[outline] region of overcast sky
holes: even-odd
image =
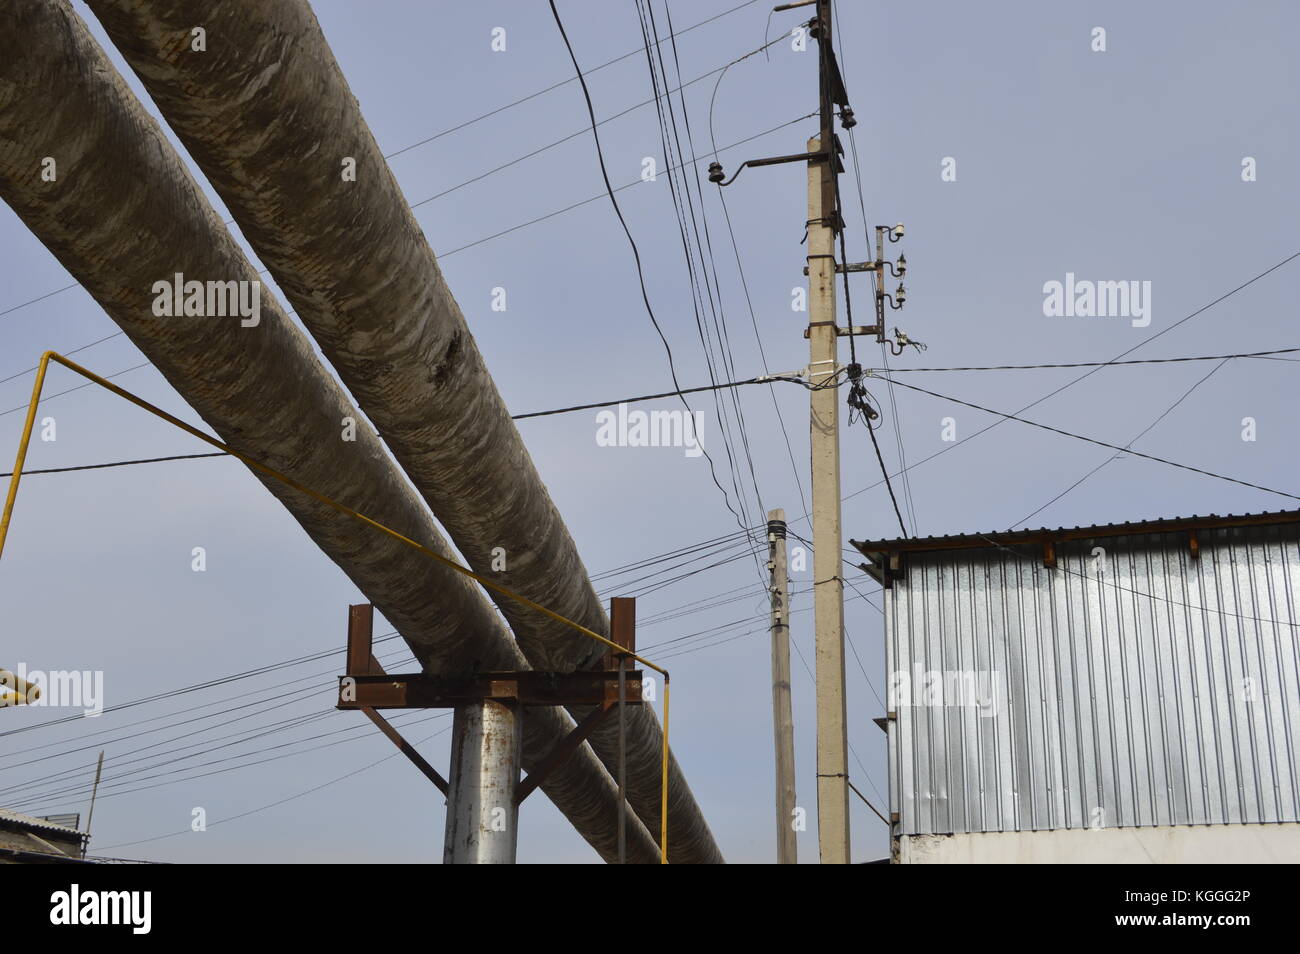
[[[1175,324],[1300,250],[1295,45],[1300,9],[1289,3],[841,2],[838,23],[868,225],[906,222],[907,307],[886,317],[929,349],[890,359],[902,382],[1012,413],[1081,375],[1081,370],[914,372],[907,368],[1105,361],[1169,329],[1129,358],[1195,356],[1300,347],[1291,292],[1300,263],[1290,263],[1171,330]],[[0,667],[104,671],[107,706],[342,646],[347,605],[360,594],[243,467],[229,460],[204,460],[32,477],[24,482],[0,577]],[[91,852],[170,861],[429,861],[441,858],[443,799],[360,715],[330,709],[342,654],[99,717],[0,738],[0,805],[32,812],[81,811],[99,747],[108,753]],[[402,153],[390,162],[407,197],[415,209],[509,407],[518,413],[669,390],[668,360],[642,304],[631,253],[605,197],[503,235],[503,231],[603,193],[591,135],[586,132],[445,195],[446,190],[585,128],[588,119],[577,83],[571,83]],[[874,381],[889,472],[913,468],[893,481],[911,534],[1005,529],[1021,522],[1049,526],[1290,508],[1293,499],[1133,457],[1118,458],[1051,503],[1113,451],[1009,421],[975,438],[996,416]],[[606,597],[700,569],[641,598],[639,644],[673,669],[672,744],[728,861],[774,859],[769,647],[759,566],[726,541],[716,555],[639,583],[646,570],[596,580]],[[314,2],[318,17],[381,148],[390,154],[572,76],[572,67],[545,3]],[[1180,363],[1106,368],[1024,413],[1034,421],[1125,446],[1177,403],[1134,447],[1146,453],[1294,494],[1295,354],[1280,359]],[[599,447],[595,411],[520,422],[523,436],[593,575],[739,530],[705,459],[676,448]],[[737,377],[763,373],[754,325],[773,373],[806,367],[805,313],[791,310],[792,289],[803,284],[806,168],[793,164],[749,170],[724,192],[754,315],[752,323],[716,188],[704,182],[705,209]],[[118,328],[80,288],[23,304],[71,283],[67,273],[6,206],[0,210],[0,446],[9,461],[40,351],[70,352],[114,334]],[[816,109],[816,57],[784,40],[730,68],[715,93],[716,74],[686,88],[700,176],[712,150],[787,123]],[[807,391],[785,384],[739,391],[754,465],[737,471],[748,524],[780,506],[807,536]],[[667,179],[618,192],[683,387],[709,383]],[[95,387],[41,405],[57,422],[57,442],[35,442],[28,465],[37,469],[202,451],[198,443]],[[850,772],[859,789],[885,809],[884,735],[869,720],[883,713],[884,659],[877,584],[850,567],[847,611]],[[807,16],[752,2],[678,38],[682,74],[688,81],[758,48]],[[801,861],[816,859],[810,567],[792,575],[798,798],[811,822],[798,841]],[[900,534],[866,430],[857,423],[842,432],[845,539]],[[558,2],[584,70],[638,49],[642,40],[633,3]],[[1149,319],[1045,316],[1044,285],[1074,280],[1150,282]],[[665,166],[653,107],[641,106],[600,128],[613,184],[637,182],[646,156]],[[520,861],[596,861],[596,855],[540,795],[521,811]],[[620,113],[652,95],[643,52],[589,75],[598,117]],[[816,122],[806,118],[719,155],[729,174],[744,159],[801,151]],[[446,766],[448,716],[417,711],[396,720],[436,765]],[[740,508],[712,398],[691,399],[732,507]],[[116,374],[145,361],[122,335],[73,356],[97,373]],[[198,419],[150,366],[115,380],[196,424]],[[854,861],[886,855],[885,827],[856,799],[852,808]],[[844,182],[849,258],[869,259],[851,152]],[[738,0],[670,0],[678,32],[737,5]],[[63,709],[2,710],[0,732],[68,714]],[[153,105],[82,3],[74,4],[148,108]],[[868,277],[854,277],[855,321],[870,323]],[[206,810],[209,831],[188,832],[194,807]],[[78,383],[56,368],[47,396]],[[207,572],[191,571],[193,547],[207,549]],[[506,311],[491,308],[495,288],[506,289]],[[858,357],[880,367],[874,343]]]

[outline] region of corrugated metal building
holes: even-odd
[[[80,861],[84,858],[87,835],[73,827],[50,820],[0,808],[0,863],[42,863]]]
[[[1092,527],[853,543],[869,560],[863,567],[885,585],[890,793],[897,860],[1125,860],[1136,844],[1149,856],[1150,841],[1101,837],[1125,829],[1270,824],[1259,851],[1300,861],[1300,608],[1300,511],[1245,516],[1192,518]],[[1221,852],[1222,837],[1187,834],[1161,840],[1157,849],[1179,860]],[[1073,839],[1032,838],[1024,832],[1079,832]],[[1020,837],[965,837],[978,833],[1021,833]]]

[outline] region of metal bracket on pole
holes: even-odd
[[[821,326],[834,325],[838,336],[860,335],[865,336],[878,334],[880,326],[876,325],[865,326],[861,325],[856,325],[851,328],[838,326],[834,321],[828,322],[810,322],[809,326],[805,328],[803,335],[805,339],[810,338],[810,328]]]
[[[836,263],[835,268],[836,272],[842,274],[846,273],[873,272],[881,270],[881,263],[872,261],[874,262],[850,263]],[[809,270],[806,265],[802,271],[805,276],[809,275]]]
[[[513,861],[513,819],[508,822],[509,845],[497,845],[485,834],[479,821],[484,793],[507,786],[509,809],[517,814],[517,806],[584,743],[593,730],[617,708],[620,714],[619,793],[619,863],[626,859],[626,704],[642,705],[642,672],[627,668],[627,653],[635,652],[635,599],[617,597],[611,605],[611,639],[627,652],[606,651],[602,669],[564,673],[529,670],[481,672],[466,676],[443,677],[420,673],[387,673],[372,653],[373,607],[369,603],[349,606],[346,672],[340,679],[337,709],[360,709],[448,799],[448,837],[445,861]],[[435,770],[378,711],[391,708],[455,708],[457,735],[453,744],[451,781]],[[527,706],[595,706],[529,774],[519,780],[519,725]],[[502,732],[514,737],[501,747]],[[507,806],[486,806],[499,812]]]

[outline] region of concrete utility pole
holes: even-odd
[[[822,863],[849,863],[849,833],[843,613],[842,550],[838,389],[833,385],[811,391],[811,466],[814,561],[815,668],[817,720],[818,838]],[[808,162],[807,261],[809,281],[809,381],[814,388],[832,380],[838,371],[838,336],[835,288],[836,266],[834,247],[839,222],[835,182],[837,158],[829,75],[829,52],[832,48],[830,0],[817,0],[817,37],[820,53],[821,133],[807,143],[809,154],[822,154]]]
[[[789,630],[789,607],[785,513],[783,509],[776,509],[768,512],[769,567],[770,571],[773,703],[776,780],[777,856],[779,864],[797,864],[797,847],[793,821],[795,805],[794,747],[791,692]]]
[[[808,167],[807,254],[809,363],[811,452],[817,726],[818,833],[822,863],[848,863],[850,858],[845,690],[839,434],[839,387],[849,384],[848,403],[870,420],[877,416],[862,385],[863,370],[854,356],[845,368],[838,366],[838,335],[849,334],[852,354],[854,335],[872,335],[882,345],[890,340],[884,336],[883,303],[887,297],[892,308],[901,308],[906,296],[901,282],[893,297],[878,289],[876,297],[878,320],[874,326],[853,326],[846,284],[847,329],[836,326],[835,274],[874,271],[880,279],[886,266],[899,278],[906,272],[902,255],[896,268],[878,252],[876,263],[836,262],[835,249],[837,236],[845,255],[837,176],[843,171],[840,146],[834,130],[835,108],[839,105],[841,126],[849,130],[856,124],[832,45],[831,0],[792,0],[773,9],[781,11],[816,5],[816,15],[806,24],[819,46],[820,134],[808,141],[806,153],[747,160],[729,179],[716,159],[708,168],[709,180],[725,188],[746,168],[805,161]],[[924,347],[897,331],[891,347],[896,355],[907,345]],[[878,227],[878,244],[882,232],[895,242],[903,235],[902,224],[892,228]]]
[[[843,616],[843,584],[840,572],[842,541],[840,499],[839,390],[833,386],[816,388],[832,379],[838,371],[838,337],[836,323],[834,241],[835,198],[832,161],[827,158],[808,162],[808,223],[809,321],[811,405],[810,427],[811,453],[817,745],[818,830],[820,858],[823,863],[849,863],[849,836]],[[807,143],[810,154],[821,150],[822,137],[815,137]]]

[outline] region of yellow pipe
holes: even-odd
[[[2,555],[48,364],[52,360],[212,446],[229,454],[249,466],[344,514],[371,526],[485,587],[503,595],[610,648],[616,649],[664,676],[664,729],[661,753],[661,863],[667,864],[667,822],[669,675],[667,670],[634,653],[629,653],[617,643],[493,581],[368,517],[231,448],[227,445],[70,360],[52,351],[46,351],[41,357],[31,400],[0,524],[0,557]]]
[[[661,752],[662,765],[661,770],[661,864],[667,864],[667,826],[668,804],[667,782],[668,774],[668,754],[669,684],[669,679],[667,671],[663,671],[664,679],[664,719],[663,736],[664,740]]]
[[[35,419],[36,411],[43,385],[48,364],[48,359],[54,352],[45,352],[39,363],[32,396],[20,441],[20,445],[10,482],[2,516],[0,516],[0,555],[2,555],[15,501]]]

